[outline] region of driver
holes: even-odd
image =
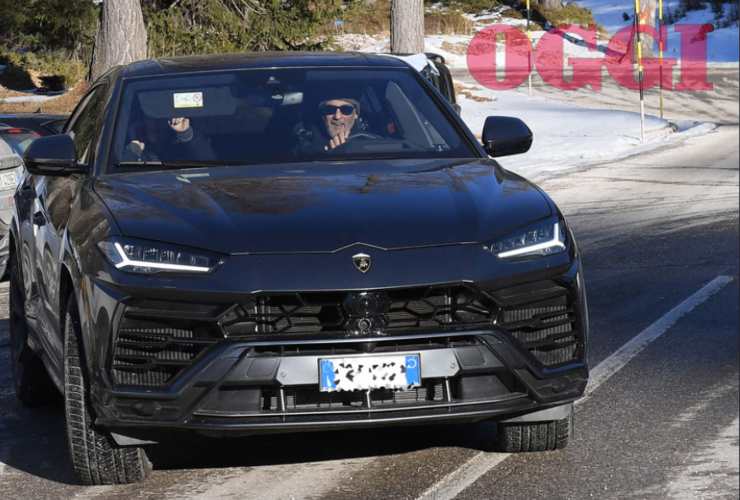
[[[308,123],[299,123],[294,132],[297,139],[297,150],[299,154],[324,152],[333,150],[352,140],[353,134],[363,133],[363,123],[360,114],[360,104],[356,99],[348,97],[333,97],[322,101],[317,105],[318,116],[314,116]]]
[[[359,102],[351,98],[336,98],[323,101],[319,104],[319,111],[329,142],[324,146],[324,150],[328,150],[333,149],[345,143],[352,134],[360,112],[360,107]]]

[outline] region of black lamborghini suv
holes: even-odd
[[[214,437],[494,419],[498,424],[493,440],[506,452],[563,448],[572,426],[572,403],[583,394],[587,381],[586,348],[588,325],[581,262],[575,240],[558,208],[545,193],[521,177],[502,168],[492,157],[526,152],[532,141],[531,131],[517,118],[488,117],[479,143],[452,106],[422,75],[400,60],[379,55],[283,53],[150,60],[112,69],[91,87],[59,135],[36,139],[25,152],[26,173],[17,190],[10,236],[10,330],[17,397],[29,405],[43,403],[55,388],[63,393],[71,461],[82,482],[94,484],[142,480],[150,467],[146,447],[196,433]]]

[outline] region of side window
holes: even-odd
[[[104,87],[97,87],[87,95],[70,121],[67,131],[74,141],[77,155],[77,161],[82,164],[88,164],[91,156],[94,145],[93,142],[101,126],[105,95]]]

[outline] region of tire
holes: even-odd
[[[496,446],[498,451],[510,453],[546,451],[560,449],[566,447],[569,439],[571,426],[571,417],[559,420],[540,422],[514,423],[499,423],[497,427]]]
[[[59,394],[39,356],[35,354],[28,344],[29,329],[25,316],[25,294],[20,265],[13,254],[9,262],[11,277],[9,287],[9,335],[11,362],[11,368],[16,396],[24,406],[36,407],[51,403],[59,400]]]
[[[151,465],[142,447],[118,447],[108,432],[94,426],[94,418],[89,399],[89,387],[81,344],[80,325],[76,301],[70,296],[65,317],[64,380],[65,421],[69,450],[74,471],[82,483],[88,485],[121,484],[133,483],[144,480],[151,469]]]

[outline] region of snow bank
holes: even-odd
[[[641,143],[639,113],[611,110],[602,110],[586,108],[536,97],[531,97],[515,92],[496,92],[469,85],[464,89],[479,99],[473,99],[459,93],[462,118],[477,137],[481,135],[485,117],[494,115],[513,116],[521,119],[532,129],[534,136],[533,146],[527,154],[501,158],[500,163],[505,167],[529,178],[538,179],[591,164],[616,160],[647,151],[688,137],[711,131],[716,126],[694,122],[682,122],[677,125],[654,116],[646,116],[645,129],[646,143]],[[489,97],[491,101],[482,101],[480,97]]]

